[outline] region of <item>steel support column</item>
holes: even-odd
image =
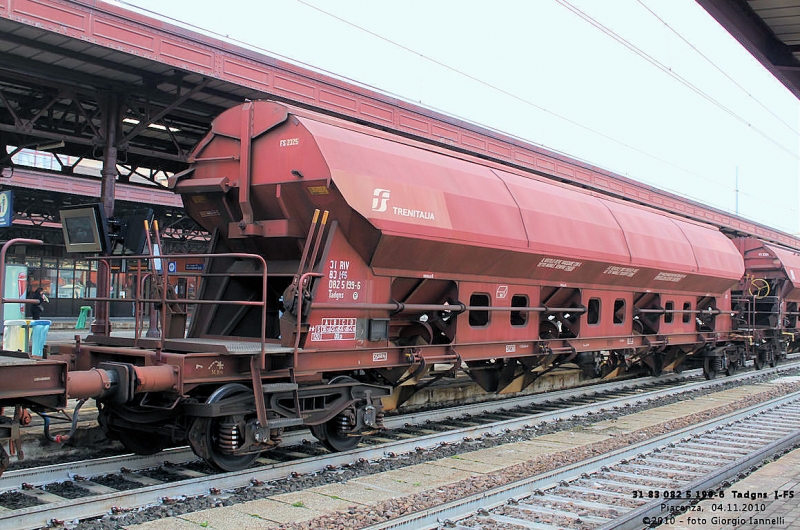
[[[104,135],[104,142],[103,165],[101,171],[102,180],[101,185],[101,199],[107,219],[113,217],[114,213],[117,156],[116,138],[121,117],[121,113],[118,95],[109,91],[101,96],[101,130]],[[91,326],[92,334],[110,334],[111,328],[108,311],[109,306],[107,302],[97,302],[95,309],[95,319]],[[97,280],[97,298],[110,298],[110,274],[107,261],[101,259],[98,263]]]

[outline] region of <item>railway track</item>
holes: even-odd
[[[702,378],[700,370],[692,370],[675,375],[641,378],[590,385],[565,390],[469,404],[386,416],[384,422],[388,431],[382,433],[382,437],[397,440],[408,437],[406,432],[407,426],[417,425],[432,428],[447,427],[451,430],[456,427],[477,424],[478,420],[472,416],[499,414],[495,419],[549,412],[554,412],[580,404],[591,405],[606,400],[628,396],[635,396],[645,391],[662,390],[668,394],[679,385],[688,385]],[[11,469],[0,478],[0,493],[19,486],[24,482],[37,485],[46,484],[38,477],[45,477],[45,481],[70,480],[71,474],[86,475],[114,472],[115,468],[142,469],[159,465],[166,461],[183,463],[193,461],[196,457],[188,447],[180,447],[150,456],[123,455],[87,461],[70,458],[60,450],[59,457],[68,459],[69,463],[47,466],[38,466],[37,470],[20,468],[21,463],[27,468],[36,458],[20,463],[12,463]],[[311,436],[306,428],[284,432],[282,445],[275,453],[280,453],[283,449],[300,445]],[[51,427],[51,431],[68,430],[72,418],[67,417]],[[35,438],[41,438],[41,423],[36,416],[33,423],[27,430],[36,432]],[[38,455],[46,455],[53,448],[43,447],[38,449]],[[31,433],[27,435],[28,443],[35,436]],[[687,386],[684,390],[689,392],[695,388]],[[84,409],[93,409],[88,402]],[[720,380],[719,384],[734,380]]]
[[[627,530],[673,524],[676,515],[692,509],[693,504],[706,499],[724,499],[726,494],[722,486],[754,467],[800,443],[800,391],[789,395],[717,418],[552,472],[522,480],[405,518],[369,527],[374,530],[391,528],[396,530],[444,527],[465,530],[519,527],[540,530],[572,529],[581,530]]]
[[[287,446],[266,454],[258,467],[235,473],[209,474],[188,450],[179,448],[151,457],[124,456],[7,473],[0,481],[0,527],[7,528],[35,528],[67,520],[76,520],[161,502],[183,496],[207,495],[256,483],[282,479],[293,474],[317,473],[349,466],[353,461],[371,461],[390,456],[495,436],[511,431],[613,410],[633,409],[635,405],[678,394],[691,395],[696,392],[798,369],[800,363],[792,363],[771,370],[743,373],[733,377],[714,381],[689,382],[690,373],[668,378],[619,382],[540,396],[529,396],[501,402],[467,406],[467,415],[456,418],[456,411],[434,411],[387,419],[389,431],[357,450],[346,453],[329,454],[317,444],[302,442],[308,433],[299,431],[286,437]],[[637,388],[649,383],[650,389]]]

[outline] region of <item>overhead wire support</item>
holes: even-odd
[[[792,151],[768,134],[760,129],[701,89],[635,45],[566,0],[554,0],[558,3],[630,50],[675,79],[738,121],[745,125],[796,160],[800,160],[800,155]]]

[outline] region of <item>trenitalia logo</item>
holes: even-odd
[[[385,212],[390,211],[394,216],[401,217],[409,217],[431,221],[435,221],[435,214],[431,211],[426,211],[394,206],[390,209],[388,207],[388,201],[390,197],[390,189],[375,188],[373,193],[372,208],[372,212]]]
[[[374,196],[372,202],[372,210],[376,212],[385,212],[387,209],[387,205],[390,195],[390,190],[386,189],[376,188],[373,194]]]

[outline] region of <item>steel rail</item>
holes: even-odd
[[[576,399],[599,392],[623,391],[627,389],[638,390],[642,385],[685,380],[702,374],[702,369],[695,369],[676,374],[671,374],[658,377],[652,376],[588,386],[552,392],[460,406],[456,412],[461,415],[474,414],[504,410],[515,407],[544,404],[560,400]],[[800,361],[760,370],[743,372],[724,378],[687,383],[677,388],[673,387],[647,392],[647,396],[634,396],[611,399],[592,404],[578,406],[568,409],[582,415],[589,411],[594,412],[609,406],[625,406],[640,400],[659,398],[668,395],[676,395],[704,388],[711,388],[733,382],[745,381],[763,375],[775,375],[800,368]],[[387,428],[397,428],[406,423],[418,424],[439,421],[453,415],[453,410],[437,410],[405,414],[399,418],[388,416],[383,420]],[[559,418],[558,412],[547,413]]]
[[[643,394],[547,413],[534,415],[477,426],[460,428],[448,432],[428,435],[413,439],[379,444],[371,447],[362,447],[350,452],[319,456],[296,461],[282,462],[236,472],[217,474],[151,486],[129,491],[122,491],[74,500],[69,500],[0,513],[0,527],[23,530],[39,528],[53,520],[72,520],[101,516],[118,507],[134,508],[157,504],[171,495],[191,496],[208,494],[212,491],[231,489],[246,486],[254,480],[265,481],[281,479],[295,473],[314,473],[327,468],[345,465],[361,459],[376,460],[388,455],[408,453],[423,448],[434,448],[441,445],[458,443],[467,438],[478,438],[486,436],[498,435],[510,429],[524,428],[534,421],[546,421],[564,417],[572,417],[590,410],[651,399],[649,395]],[[713,382],[704,382],[714,387]]]
[[[164,450],[154,455],[141,455],[129,454],[105,457],[97,459],[63,463],[31,468],[9,471],[0,478],[0,493],[22,488],[23,484],[39,486],[51,483],[74,480],[78,477],[85,477],[119,473],[122,468],[137,471],[160,466],[167,463],[176,464],[184,464],[197,461],[198,457],[187,447],[178,447]]]
[[[471,516],[479,510],[490,510],[506,503],[508,499],[518,499],[530,496],[532,491],[550,489],[562,482],[577,480],[583,475],[592,473],[625,459],[630,459],[658,448],[709,432],[721,427],[774,408],[800,400],[800,391],[743,409],[636,444],[603,455],[495,488],[406,516],[367,527],[371,530],[417,530],[437,527],[444,521],[452,522]],[[791,445],[800,442],[800,432],[796,432],[758,451],[755,460],[764,458],[763,454],[773,454],[768,450],[774,446],[783,447],[787,443]],[[642,528],[641,517],[647,517],[646,513],[636,514],[640,518],[638,523],[631,522],[632,526],[617,526],[617,522],[608,525],[604,530],[617,529]],[[731,471],[741,466],[731,464],[723,469],[725,477],[736,475]],[[742,469],[750,466],[743,463]],[[665,500],[659,499],[658,506]],[[720,479],[718,483],[726,479]]]
[[[779,439],[722,468],[682,487],[682,489],[692,491],[708,491],[733,478],[777,454],[781,453],[797,445],[800,441],[800,432],[796,431]],[[661,516],[665,513],[679,513],[679,507],[690,504],[691,500],[683,499],[666,499],[662,498],[626,513],[612,523],[603,526],[596,530],[633,530],[641,528],[645,519]]]

